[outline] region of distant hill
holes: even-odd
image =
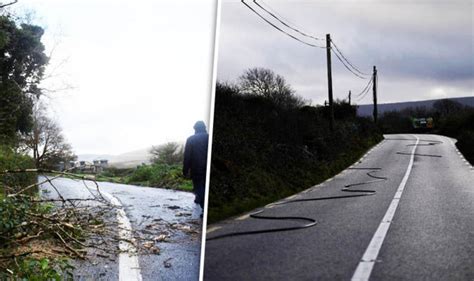
[[[109,165],[118,168],[130,168],[135,167],[144,163],[145,164],[150,164],[151,162],[150,161],[151,155],[149,152],[151,148],[152,147],[147,147],[149,148],[146,148],[129,152],[120,154],[116,156],[109,161]]]
[[[78,161],[86,161],[91,162],[94,160],[105,159],[109,161],[109,165],[113,167],[120,168],[130,168],[135,167],[142,164],[142,163],[149,164],[151,155],[148,151],[152,148],[150,147],[141,149],[116,155],[96,154],[88,154],[78,155]]]
[[[432,108],[434,102],[435,102],[441,99],[435,99],[433,100],[429,100],[409,102],[392,103],[380,104],[378,106],[378,110],[379,114],[383,114],[384,112],[391,111],[400,111],[406,108],[411,107],[421,107]],[[359,105],[358,107],[357,114],[360,116],[372,116],[373,108],[372,103],[367,105]],[[448,98],[451,100],[456,101],[462,104],[469,106],[474,107],[474,97],[462,97],[458,98]]]
[[[98,160],[105,159],[109,160],[116,156],[112,155],[104,154],[80,154],[82,155],[77,155],[78,157],[78,159],[76,160],[80,161],[93,162],[93,160]]]

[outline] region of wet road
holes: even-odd
[[[160,238],[154,243],[143,244],[151,250],[144,252],[139,249],[132,249],[132,251],[139,252],[139,255],[122,254],[107,258],[97,257],[85,262],[76,261],[75,280],[198,280],[199,274],[199,266],[202,222],[200,218],[201,210],[199,206],[194,203],[194,197],[193,193],[155,188],[142,187],[104,182],[99,182],[99,187],[105,198],[109,201],[113,200],[121,206],[122,217],[114,212],[109,216],[110,220],[119,221],[124,219],[123,227],[129,224],[133,231],[149,237],[158,237],[166,234],[166,240]],[[92,198],[91,194],[85,187],[82,181],[60,178],[53,181],[55,186],[65,198]],[[56,193],[50,184],[46,183],[41,186],[42,196],[47,197],[58,197]],[[88,181],[89,188],[94,189],[94,185]],[[88,202],[87,205],[98,205],[93,202]]]
[[[384,140],[348,169],[326,182],[286,199],[292,200],[362,194],[371,194],[367,196],[310,201],[302,201],[266,207],[263,215],[278,217],[286,216],[301,217],[317,220],[316,226],[296,230],[227,237],[206,241],[204,280],[474,280],[474,168],[462,158],[451,139],[435,135],[386,135]],[[211,239],[226,234],[306,225],[309,221],[297,220],[269,220],[250,218],[249,214],[208,226],[207,238]],[[341,192],[346,185],[350,188],[376,192]]]

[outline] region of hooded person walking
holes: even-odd
[[[208,144],[208,134],[206,130],[206,124],[202,121],[197,121],[194,126],[195,134],[189,137],[186,142],[185,146],[183,166],[183,175],[186,177],[191,177],[193,184],[193,191],[195,194],[195,203],[198,203],[204,210],[205,191]]]

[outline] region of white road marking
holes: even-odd
[[[250,215],[248,214],[246,214],[236,218],[234,219],[236,220],[243,220],[249,218]]]
[[[414,154],[420,139],[415,135],[416,142],[412,150],[410,160],[405,174],[380,224],[370,242],[352,277],[351,281],[365,281],[369,279],[378,255],[387,233],[397,208],[401,197],[412,169],[414,160]]]
[[[134,245],[124,240],[132,241],[133,239],[131,223],[127,217],[125,212],[122,207],[122,205],[118,199],[107,192],[101,191],[101,194],[107,198],[110,202],[110,203],[118,208],[116,216],[117,216],[118,224],[120,228],[119,233],[120,238],[124,239],[119,242],[119,247],[121,251],[119,255],[119,281],[141,281],[142,279],[138,260],[137,251]]]
[[[299,195],[297,194],[293,194],[295,195],[292,195],[286,198],[286,200],[290,200],[295,198]]]
[[[214,226],[209,228],[208,228],[206,232],[208,234],[212,232],[222,228],[221,226]]]

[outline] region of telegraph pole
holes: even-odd
[[[349,90],[348,99],[349,105],[351,105],[351,90]]]
[[[331,43],[330,34],[326,34],[326,45],[327,61],[327,65],[328,85],[328,97],[329,103],[330,117],[329,115],[330,121],[330,128],[332,132],[334,129],[334,115],[333,100],[332,83],[331,62]]]
[[[373,66],[373,113],[374,123],[377,123],[378,112],[377,107],[377,71],[376,66]]]

